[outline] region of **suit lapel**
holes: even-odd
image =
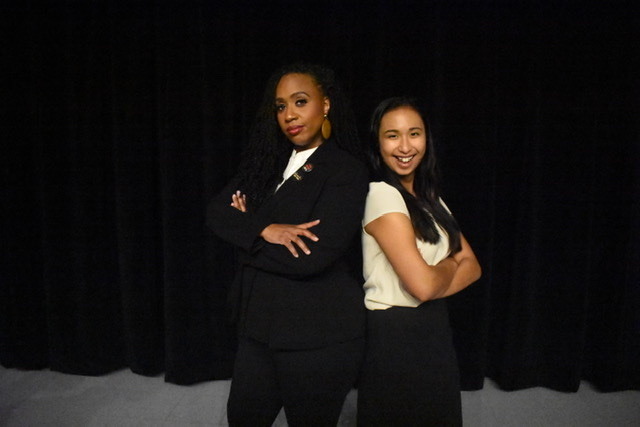
[[[286,180],[278,191],[274,194],[274,199],[278,199],[279,194],[285,195],[299,187],[303,187],[309,190],[309,181],[317,182],[317,179],[324,175],[326,172],[325,168],[326,162],[331,152],[336,148],[332,147],[332,142],[325,142],[308,158],[304,165],[297,170],[294,174]]]
[[[332,173],[331,161],[335,156],[338,149],[325,141],[307,160],[303,166],[296,171],[291,177],[287,179],[277,192],[265,200],[259,211],[269,216],[274,222],[293,223],[302,222],[314,205],[317,198],[322,190],[327,177]]]

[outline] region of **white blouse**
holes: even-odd
[[[283,185],[286,180],[292,176],[294,172],[295,172],[304,165],[308,158],[316,151],[318,147],[313,148],[309,149],[298,152],[294,149],[289,159],[288,164],[283,173],[282,180],[278,186],[277,185],[276,192]]]
[[[383,182],[371,182],[365,206],[365,210],[362,227],[363,271],[364,277],[365,305],[368,310],[384,310],[393,306],[416,307],[422,303],[407,292],[375,238],[367,233],[364,228],[367,224],[388,213],[397,212],[410,216],[408,209],[400,192],[392,186]],[[430,265],[435,265],[449,255],[449,242],[447,234],[438,224],[437,226],[440,236],[438,244],[431,244],[416,237],[416,245],[424,260]],[[448,209],[441,199],[444,208]]]

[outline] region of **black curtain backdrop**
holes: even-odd
[[[352,100],[364,139],[371,110],[384,97],[400,94],[417,95],[428,108],[443,173],[445,198],[479,257],[484,273],[480,281],[449,300],[465,390],[480,389],[488,376],[508,391],[536,386],[574,392],[585,379],[603,391],[640,389],[640,164],[637,43],[639,22],[636,2],[590,2],[436,1],[232,1],[166,2],[17,2],[1,5],[2,26],[2,258],[0,306],[0,361],[5,367],[97,375],[124,368],[143,375],[164,375],[167,382],[185,384],[230,377],[235,345],[234,330],[226,323],[226,292],[234,272],[235,251],[212,235],[203,224],[206,202],[233,175],[267,77],[279,65],[297,60],[325,63],[335,69]]]

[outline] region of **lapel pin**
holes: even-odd
[[[302,166],[299,170],[295,172],[292,176],[296,181],[300,181],[303,179],[303,175],[301,173],[302,171],[306,173],[308,173],[312,171],[314,166],[310,163],[305,164],[307,165]]]

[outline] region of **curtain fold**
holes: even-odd
[[[165,371],[165,326],[164,305],[165,295],[163,271],[164,267],[161,223],[162,213],[160,208],[162,201],[160,182],[161,178],[157,126],[158,120],[156,88],[157,76],[153,71],[156,63],[155,23],[152,15],[142,7],[131,6],[125,13],[110,9],[108,13],[109,58],[110,107],[108,121],[110,126],[113,157],[115,209],[117,245],[126,364],[134,372],[145,375],[155,375]]]
[[[637,35],[632,6],[619,1],[604,8],[548,2],[514,5],[498,2],[374,2],[367,19],[343,2],[292,10],[290,2],[214,4],[207,2],[111,2],[64,2],[41,6],[30,3],[0,6],[10,64],[2,83],[3,141],[8,153],[2,160],[2,267],[0,279],[0,362],[4,366],[97,376],[123,367],[143,375],[163,375],[168,382],[183,384],[231,377],[236,340],[227,318],[227,290],[233,278],[236,260],[233,248],[216,238],[205,226],[205,204],[233,176],[268,74],[280,64],[300,60],[322,62],[334,68],[351,97],[363,140],[371,111],[382,98],[399,94],[417,96],[427,108],[444,181],[444,196],[483,266],[482,280],[448,300],[464,390],[481,389],[486,376],[507,390],[539,386],[574,392],[585,379],[604,391],[640,389],[640,219],[640,162],[636,56],[631,42]]]

